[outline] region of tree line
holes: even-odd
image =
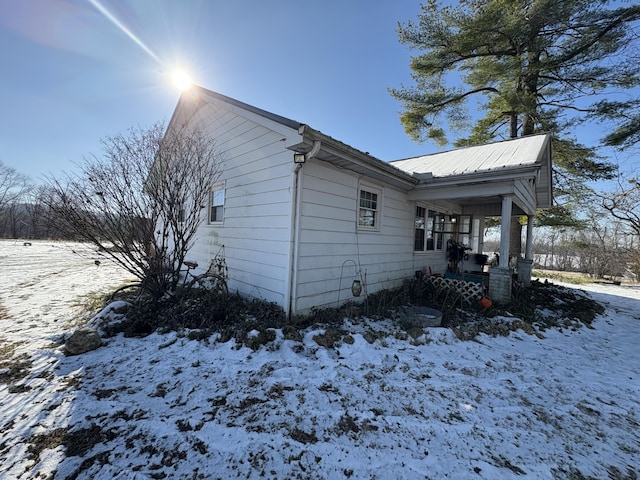
[[[57,230],[49,220],[45,199],[49,193],[48,187],[34,184],[28,176],[19,172],[15,168],[5,165],[0,159],[0,238],[29,239],[70,239],[64,233]]]

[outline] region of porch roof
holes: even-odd
[[[480,172],[490,172],[507,168],[539,164],[542,160],[541,155],[548,140],[549,134],[538,134],[501,141],[482,145],[466,147],[453,150],[388,162],[404,171],[421,174],[430,173],[435,177],[441,177]]]
[[[421,182],[408,194],[413,201],[447,201],[461,206],[466,213],[474,213],[488,215],[500,215],[502,197],[511,195],[517,208],[514,213],[533,215],[538,208],[549,208],[552,204],[551,157],[551,134],[540,134],[483,145],[464,148],[391,162],[390,164],[412,175]]]

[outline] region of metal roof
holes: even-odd
[[[483,145],[462,148],[454,150],[401,160],[389,162],[393,166],[412,174],[431,174],[435,177],[443,177],[480,172],[491,172],[508,168],[533,165],[542,161],[541,154],[545,149],[545,144],[548,140],[548,134],[539,134]]]

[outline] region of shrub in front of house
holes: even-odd
[[[121,320],[105,328],[107,336],[122,332],[126,336],[144,336],[156,331],[188,331],[189,338],[206,339],[216,332],[218,341],[224,342],[233,339],[240,345],[246,345],[255,349],[275,339],[274,331],[280,328],[285,339],[300,341],[304,330],[311,328],[325,328],[334,330],[346,335],[351,332],[343,331],[345,319],[356,320],[396,319],[397,327],[406,331],[417,326],[401,321],[399,313],[404,306],[427,307],[441,311],[443,315],[441,326],[453,329],[460,339],[471,339],[482,333],[493,335],[506,335],[517,329],[541,335],[545,328],[576,328],[580,325],[590,325],[596,316],[604,311],[601,305],[575,290],[536,281],[528,287],[517,289],[509,305],[485,309],[478,305],[465,305],[455,290],[437,289],[432,283],[419,279],[407,279],[400,287],[380,291],[367,296],[362,303],[349,302],[337,308],[312,309],[308,315],[298,315],[288,319],[282,308],[274,303],[256,299],[246,299],[236,294],[225,295],[201,289],[180,289],[159,299],[148,297],[128,297],[128,307],[122,311]]]

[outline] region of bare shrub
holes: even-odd
[[[214,141],[197,130],[182,128],[166,130],[160,122],[147,129],[130,129],[127,135],[108,137],[102,141],[103,156],[90,156],[81,163],[77,173],[68,175],[63,180],[49,179],[50,193],[46,201],[51,222],[61,231],[71,233],[76,239],[92,243],[109,258],[124,268],[142,282],[145,290],[156,298],[175,288],[180,278],[180,268],[193,241],[199,225],[205,217],[209,194],[221,171],[221,155],[217,152]]]

